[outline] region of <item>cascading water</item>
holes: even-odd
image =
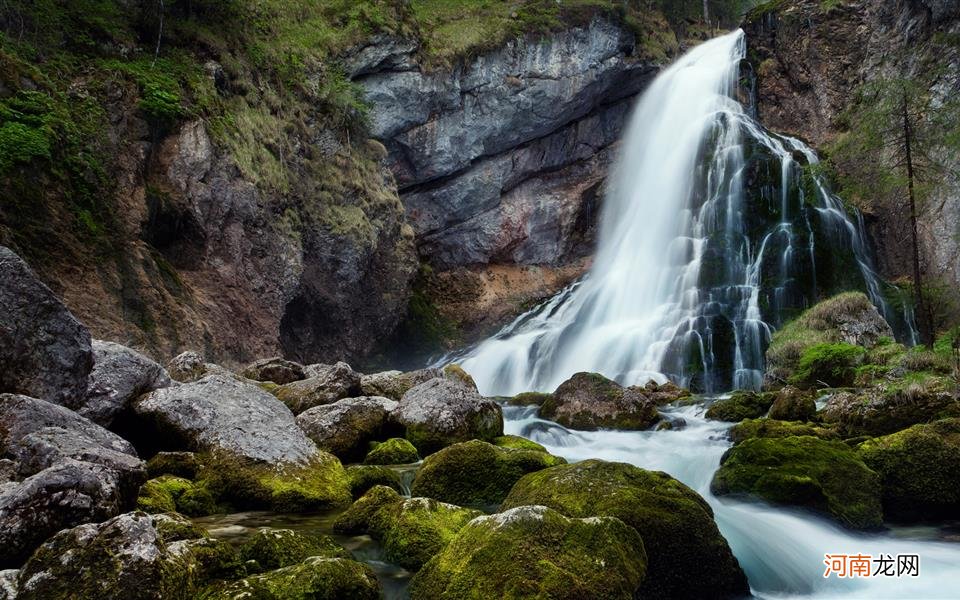
[[[576,371],[595,371],[629,385],[667,378],[701,391],[760,387],[764,355],[772,329],[824,296],[850,289],[864,289],[882,310],[887,311],[862,233],[816,174],[816,155],[799,141],[766,132],[734,97],[740,88],[739,69],[745,54],[744,34],[740,31],[700,44],[659,76],[642,96],[628,127],[618,165],[612,174],[594,266],[585,278],[519,319],[460,359],[486,395],[508,395],[531,390],[551,391]]]

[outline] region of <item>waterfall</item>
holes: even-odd
[[[849,289],[863,289],[884,312],[889,312],[859,222],[853,222],[818,172],[816,154],[798,140],[768,133],[737,99],[745,89],[739,71],[747,48],[742,30],[700,44],[659,75],[640,98],[626,130],[618,162],[610,176],[594,263],[587,276],[515,321],[459,359],[486,395],[509,395],[528,390],[551,391],[576,371],[595,371],[626,384],[671,380],[702,392],[761,386],[764,353],[775,328],[825,296]]]

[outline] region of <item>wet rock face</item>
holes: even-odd
[[[168,450],[223,451],[236,456],[262,462],[306,463],[316,454],[316,447],[298,428],[289,409],[273,396],[257,387],[220,375],[210,375],[198,381],[152,392],[139,398],[132,406],[139,427],[145,432],[151,432],[166,444],[179,446]]]
[[[90,335],[85,326],[80,323],[46,285],[41,282],[27,264],[8,248],[0,246],[0,353],[0,392],[22,393],[74,408],[85,396],[87,377],[93,364]]]

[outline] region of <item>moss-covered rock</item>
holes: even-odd
[[[957,383],[950,378],[928,374],[906,374],[897,381],[890,381],[874,387],[854,392],[838,392],[831,395],[818,415],[823,422],[835,425],[839,433],[846,437],[887,435],[917,424],[952,417],[960,417],[960,406]]]
[[[788,386],[776,393],[775,399],[768,412],[768,418],[783,421],[808,421],[814,418],[817,411],[815,399],[812,394],[792,386]]]
[[[395,471],[386,467],[377,465],[353,465],[346,468],[346,472],[350,482],[350,487],[353,498],[358,498],[362,496],[369,490],[375,486],[380,485],[389,487],[399,493],[404,493],[403,484],[399,474]]]
[[[420,458],[415,447],[407,440],[403,438],[393,438],[381,443],[376,443],[364,459],[364,464],[376,465],[407,464],[417,462]]]
[[[490,440],[503,434],[503,420],[501,407],[491,399],[481,397],[475,388],[456,378],[439,377],[429,380],[410,389],[400,401],[397,409],[392,415],[405,430],[404,437],[414,444],[422,457],[448,445],[473,439]]]
[[[541,406],[549,400],[551,400],[553,395],[549,393],[533,392],[523,392],[512,397],[507,400],[507,404],[511,406]]]
[[[371,568],[361,563],[343,558],[330,558],[312,557],[298,564],[257,575],[250,576],[232,583],[209,588],[200,595],[200,600],[238,600],[245,599],[268,600],[341,600],[347,598],[354,600],[379,600],[382,590]]]
[[[746,578],[715,523],[711,509],[704,499],[688,487],[664,473],[647,471],[628,464],[588,460],[579,463],[557,466],[526,475],[515,485],[501,507],[505,510],[527,505],[545,505],[571,517],[612,516],[635,528],[642,538],[649,559],[648,574],[636,597],[691,598],[722,598],[739,597],[748,594]]]
[[[707,409],[705,416],[709,419],[732,422],[738,422],[744,419],[764,417],[775,400],[775,395],[768,393],[761,393],[750,391],[735,391],[730,397],[717,400]]]
[[[545,447],[524,437],[512,435],[505,435],[493,439],[492,443],[496,446],[504,448],[531,450],[541,452],[547,452]]]
[[[333,526],[336,532],[348,534],[368,534],[381,542],[385,557],[390,561],[412,570],[418,569],[440,551],[467,522],[482,514],[478,511],[449,504],[426,498],[404,498],[389,488],[378,486],[372,489],[339,517]]]
[[[216,500],[205,486],[197,485],[186,479],[169,475],[164,475],[147,481],[142,487],[137,501],[137,508],[148,513],[178,512],[191,516],[202,516],[217,512]]]
[[[460,381],[461,382],[476,390],[477,388],[475,381],[459,364],[448,364],[443,369],[443,375],[448,378]]]
[[[329,536],[304,534],[288,529],[261,528],[240,547],[240,554],[244,561],[254,560],[264,570],[272,570],[297,564],[311,557],[352,559],[350,553]]]
[[[220,454],[204,456],[197,481],[212,493],[219,503],[238,510],[273,510],[279,512],[295,512],[313,510],[327,510],[347,506],[352,499],[350,491],[350,480],[339,460],[326,452],[319,452],[307,464],[280,463],[273,466],[247,461],[228,455]]]
[[[882,516],[880,480],[877,474],[866,466],[853,449],[841,442],[823,440],[812,436],[796,436],[783,438],[750,438],[733,447],[723,458],[710,488],[716,495],[745,494],[756,496],[774,504],[805,507],[830,515],[845,526],[857,529],[872,529],[882,526]]]
[[[660,419],[656,402],[647,396],[644,388],[636,387],[626,388],[598,373],[577,373],[558,387],[552,396],[541,405],[540,414],[545,418],[553,420],[564,426],[582,430],[613,429],[639,430],[648,428]]]
[[[768,418],[745,419],[730,429],[730,436],[735,444],[751,438],[780,438],[798,436],[812,436],[828,440],[839,440],[838,434],[831,429],[810,423],[806,423],[782,421]]]
[[[960,419],[947,419],[928,424],[920,424],[899,432],[863,442],[858,448],[860,456],[866,464],[881,476],[884,512],[889,519],[905,521],[952,518],[960,513]]]
[[[614,517],[571,519],[545,506],[522,506],[503,513],[477,518],[461,529],[453,541],[411,581],[410,593],[413,600],[431,600],[479,598],[624,599],[633,599],[645,576],[646,562],[642,541],[636,530]]]
[[[790,383],[807,388],[822,387],[844,387],[852,385],[856,377],[858,367],[862,365],[867,351],[862,347],[840,342],[815,344],[803,350],[798,361],[796,370],[789,379]]]
[[[414,496],[424,496],[459,505],[486,506],[501,503],[516,482],[528,473],[567,462],[563,459],[537,450],[503,448],[477,440],[451,445],[427,457],[418,471],[412,485],[411,491]]]
[[[196,477],[199,467],[195,453],[191,452],[159,452],[151,458],[147,463],[147,472],[149,477],[154,478],[164,475],[172,475],[187,479],[192,479]]]

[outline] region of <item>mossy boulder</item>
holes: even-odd
[[[403,397],[393,415],[405,431],[404,437],[413,443],[420,455],[424,456],[451,444],[473,439],[490,440],[503,434],[503,419],[501,407],[492,400],[481,397],[475,388],[456,378],[439,377],[429,380],[410,389]]]
[[[957,383],[950,378],[927,374],[909,374],[898,380],[855,392],[838,392],[831,395],[818,415],[824,423],[833,424],[842,436],[847,437],[884,435],[896,432],[916,424],[952,417],[960,417],[960,403]]]
[[[878,345],[888,343],[893,337],[893,331],[865,294],[858,292],[847,292],[825,300],[812,307],[775,333],[766,352],[765,386],[778,387],[790,381],[797,371],[802,357],[807,350],[817,345],[842,344],[862,347],[868,350]],[[804,383],[812,377],[816,381],[818,372],[814,370],[803,376]],[[810,355],[808,367],[812,367],[816,363]],[[845,367],[841,367],[841,376],[846,374]]]
[[[768,418],[783,421],[808,421],[814,419],[817,411],[815,399],[812,394],[792,386],[788,386],[776,393],[774,403],[769,407]]]
[[[399,493],[404,493],[403,484],[399,474],[395,471],[387,467],[376,465],[353,465],[346,468],[346,472],[350,482],[350,488],[353,498],[358,498],[362,496],[371,488],[378,485],[387,486]]]
[[[226,454],[204,455],[196,483],[206,487],[220,503],[236,510],[272,510],[278,512],[294,512],[328,510],[346,506],[351,502],[350,479],[338,458],[324,452],[317,452],[312,460],[304,464],[279,463],[271,465],[248,461]]]
[[[884,514],[890,519],[902,521],[933,520],[956,517],[960,512],[960,419],[948,419],[926,424],[920,424],[899,432],[863,442],[858,448],[860,456],[866,464],[880,475],[882,485]]]
[[[492,443],[496,446],[504,448],[530,450],[541,452],[547,452],[545,447],[524,437],[513,435],[505,435],[493,439]]]
[[[376,443],[364,459],[364,464],[375,465],[407,464],[417,462],[420,458],[414,445],[404,438],[392,438],[380,443]]]
[[[734,443],[737,444],[751,438],[781,438],[797,436],[812,436],[828,440],[839,440],[838,434],[831,429],[810,423],[803,423],[792,421],[783,421],[767,418],[745,419],[730,429],[730,436]]]
[[[829,515],[845,526],[856,529],[875,529],[882,525],[881,489],[879,476],[864,464],[852,448],[841,442],[824,440],[810,436],[795,436],[783,438],[750,438],[735,446],[725,454],[710,487],[716,495],[739,494],[756,496],[773,504],[804,507]]]
[[[788,381],[795,385],[807,388],[826,387],[844,387],[853,385],[857,375],[858,369],[863,363],[867,351],[862,347],[840,342],[815,344],[803,350],[793,374]]]
[[[549,393],[535,392],[523,392],[512,397],[507,400],[507,404],[511,406],[541,406],[546,402],[552,399],[553,394]]]
[[[775,400],[775,395],[768,393],[761,393],[750,391],[736,391],[727,398],[718,399],[710,405],[705,414],[708,419],[732,422],[738,422],[744,419],[759,418],[765,416]]]
[[[487,506],[501,503],[516,482],[528,473],[561,464],[567,464],[564,459],[536,450],[502,448],[479,440],[452,445],[427,457],[418,471],[412,485],[411,491],[414,496],[424,496],[459,505]]]
[[[379,486],[373,488],[340,516],[334,524],[334,530],[339,533],[350,534],[368,534],[381,542],[385,557],[390,561],[412,570],[417,570],[439,552],[465,524],[482,513],[478,511],[449,504],[426,498],[404,498],[389,488]]]
[[[577,373],[558,387],[552,396],[541,405],[540,413],[542,417],[553,420],[564,426],[582,430],[613,429],[640,430],[648,428],[659,420],[656,402],[646,396],[644,388],[632,387],[626,388],[598,373]]]
[[[361,397],[343,399],[330,404],[313,407],[296,416],[296,423],[319,448],[344,460],[355,462],[361,461],[367,453],[370,442],[400,433],[400,428],[395,424],[391,415],[398,405],[396,401],[380,397]]]
[[[521,506],[499,514],[480,517],[467,524],[446,547],[415,576],[409,589],[412,600],[452,600],[482,598],[620,599],[627,600],[634,598],[644,579],[647,567],[642,541],[634,528],[613,517],[579,519],[567,517],[545,506]]]
[[[61,531],[39,547],[20,572],[18,598],[30,600],[50,600],[72,598],[96,598],[106,600],[162,600],[168,598],[193,598],[201,586],[217,576],[236,576],[244,574],[236,553],[228,544],[202,537],[204,533],[180,515],[148,515],[142,512],[121,514],[103,523],[83,525]]]
[[[519,480],[501,506],[502,511],[526,505],[545,505],[573,518],[600,516],[616,517],[637,530],[641,537],[649,560],[647,575],[636,597],[691,598],[728,598],[748,595],[747,579],[715,523],[711,508],[696,492],[665,473],[648,471],[623,463],[588,460],[573,464],[556,466],[529,474]]]
[[[295,565],[311,557],[352,559],[350,553],[329,536],[299,533],[290,529],[261,528],[240,547],[240,554],[244,561],[256,561],[260,568],[267,571]]]
[[[444,376],[451,379],[457,380],[476,390],[477,388],[475,381],[460,365],[454,363],[445,366],[442,371]]]
[[[137,501],[137,508],[148,513],[179,512],[189,516],[202,516],[217,512],[216,499],[203,485],[197,485],[186,479],[170,475],[164,475],[147,481],[142,487]]]
[[[147,463],[147,473],[150,478],[155,478],[164,475],[172,475],[187,479],[192,479],[196,477],[199,467],[195,452],[159,452],[151,458]]]
[[[241,579],[232,583],[215,586],[204,591],[200,596],[201,600],[236,600],[245,599],[268,600],[340,600],[348,598],[352,600],[378,600],[381,596],[381,587],[372,569],[364,564],[344,558],[331,558],[311,557],[298,564]]]

